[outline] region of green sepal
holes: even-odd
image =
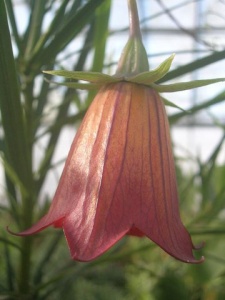
[[[62,82],[52,81],[45,78],[46,81],[50,83],[56,84],[61,86],[65,86],[69,88],[71,88],[83,90],[93,90],[98,89],[104,84],[87,83],[71,82]]]
[[[130,78],[137,74],[144,72],[148,72],[149,68],[148,60],[146,51],[142,43],[141,39],[133,37],[130,37],[124,49],[120,58],[115,76],[115,78],[118,78],[122,76],[124,78]]]
[[[101,84],[99,85],[113,83],[118,82],[122,80],[122,77],[116,77],[101,73],[97,72],[89,72],[77,71],[57,70],[54,70],[50,71],[43,71],[43,73],[50,74],[50,75],[61,76],[70,79],[86,81],[92,83]]]
[[[167,106],[171,107],[176,108],[188,114],[188,113],[192,113],[191,112],[190,110],[185,110],[179,106],[175,104],[167,99],[161,96],[160,96],[162,100],[163,101],[165,106]]]
[[[205,86],[216,83],[225,81],[225,78],[215,78],[217,79],[198,80],[187,82],[182,82],[173,84],[165,85],[159,85],[152,83],[148,85],[160,93],[163,92],[175,92],[182,91]]]
[[[118,65],[115,76],[117,77],[124,76],[122,78],[135,76],[140,73],[149,71],[149,66],[147,53],[145,48],[142,42],[142,35],[141,35],[139,19],[138,14],[137,5],[135,0],[128,0],[129,17],[130,23],[130,31],[129,38],[123,50],[121,57],[120,57]]]
[[[124,81],[139,84],[146,85],[154,89],[160,93],[169,92],[175,92],[182,91],[205,86],[216,83],[223,82],[225,81],[225,78],[219,78],[202,80],[198,80],[187,82],[181,82],[172,84],[164,85],[159,85],[155,83],[164,76],[169,70],[171,65],[174,58],[174,53],[162,63],[155,69],[151,71],[141,73],[137,75],[133,76],[128,76],[124,77],[117,74],[113,76],[97,72],[70,71],[65,70],[61,70],[43,71],[44,73],[57,76],[61,76],[69,79],[85,81],[90,83],[70,82],[66,82],[62,83],[53,81],[49,81],[49,82],[64,86],[71,88],[79,89],[86,90],[84,89],[90,90],[97,89],[103,85],[113,83]]]
[[[170,68],[175,55],[176,54],[172,54],[172,55],[160,64],[156,69],[138,74],[138,75],[130,77],[125,77],[125,80],[131,82],[147,85],[151,83],[155,82],[162,78],[166,75]]]

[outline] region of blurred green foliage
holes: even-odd
[[[0,146],[2,167],[4,171],[4,193],[0,202],[0,299],[59,299],[104,300],[123,299],[134,300],[171,299],[212,300],[225,298],[225,263],[224,252],[225,242],[224,238],[225,232],[225,165],[218,165],[217,160],[224,144],[225,132],[224,126],[215,121],[215,126],[221,129],[224,133],[208,159],[203,162],[197,157],[176,157],[177,173],[180,192],[182,218],[196,241],[205,241],[206,245],[197,255],[206,257],[206,261],[201,265],[186,265],[174,260],[148,240],[126,237],[109,251],[94,262],[80,263],[71,260],[62,231],[49,229],[36,236],[27,238],[19,238],[8,234],[5,227],[9,224],[16,231],[26,228],[47,211],[51,199],[47,199],[40,205],[39,201],[44,184],[50,171],[54,169],[52,161],[61,132],[66,125],[77,124],[82,118],[94,94],[90,92],[84,95],[78,92],[51,85],[40,72],[44,69],[62,68],[61,61],[67,47],[72,41],[74,45],[84,44],[79,48],[75,48],[72,58],[73,64],[69,69],[84,70],[89,59],[90,69],[101,72],[105,64],[105,53],[111,4],[111,0],[61,0],[57,1],[47,0],[27,0],[23,2],[30,17],[27,25],[23,32],[19,30],[15,16],[15,0],[0,1],[0,91],[1,125]],[[166,75],[161,82],[166,81],[202,68],[209,64],[225,59],[225,50],[211,53],[205,57],[179,67]],[[192,107],[192,114],[225,100],[225,90],[214,97]],[[34,150],[44,136],[46,143],[42,150],[41,160],[34,167]],[[193,162],[197,168],[188,174],[180,167],[180,159]],[[178,112],[169,117],[172,125],[186,116],[186,112]],[[57,89],[61,96],[60,103],[52,101],[52,95]],[[14,55],[12,51],[11,40],[14,48]]]

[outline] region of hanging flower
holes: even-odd
[[[41,219],[35,226],[19,234],[28,235],[38,232],[48,226],[62,227],[68,242],[72,257],[77,260],[84,261],[92,260],[103,253],[125,235],[130,234],[139,236],[146,235],[171,255],[183,261],[190,262],[196,262],[192,254],[192,244],[189,234],[181,223],[178,206],[178,200],[175,171],[169,133],[169,127],[164,106],[157,92],[150,88],[132,83],[121,82],[107,85],[100,90],[91,105],[77,133],[73,143],[57,190],[48,214]]]
[[[172,105],[168,100],[162,100],[158,92],[170,92],[198,87],[216,82],[224,79],[204,80],[166,85],[159,85],[155,83],[168,72],[174,56],[169,57],[155,70],[149,71],[146,52],[142,45],[135,0],[129,0],[131,19],[131,28],[130,37],[120,60],[116,74],[112,76],[98,73],[61,71],[48,71],[47,73],[77,80],[78,82],[68,82],[63,85],[78,88],[101,88],[89,108],[72,144],[58,187],[48,213],[32,227],[18,234],[24,236],[36,233],[51,225],[63,228],[73,259],[81,261],[89,261],[96,258],[112,246],[125,235],[146,236],[175,258],[185,262],[195,263],[202,262],[203,258],[199,260],[195,259],[192,253],[194,247],[189,234],[181,222],[179,211],[176,177],[170,138],[168,121],[163,104]],[[90,83],[79,83],[80,79]]]

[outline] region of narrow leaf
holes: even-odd
[[[214,171],[217,159],[223,145],[225,138],[225,133],[224,133],[221,139],[210,156],[207,162],[207,163],[204,164],[207,165],[208,169],[208,171],[206,175],[205,176],[208,182],[213,175],[213,171]]]
[[[20,54],[22,47],[21,38],[18,32],[18,29],[16,21],[13,7],[12,2],[12,0],[7,0],[9,1],[5,1],[10,22],[10,23],[12,30],[13,35],[15,39],[16,44]]]
[[[25,55],[26,57],[30,57],[31,53],[32,53],[37,41],[38,41],[39,37],[40,37],[43,20],[45,12],[45,8],[46,2],[45,0],[40,0],[38,1],[34,1],[33,5],[34,5],[33,9],[31,9],[30,21],[28,26],[27,29],[27,39],[26,44]]]
[[[20,100],[20,94],[17,75],[15,65],[12,49],[9,30],[7,21],[7,17],[5,8],[4,1],[0,1],[0,47],[1,51],[0,60],[0,105],[3,129],[4,129],[5,145],[5,151],[6,157],[15,170],[18,176],[24,184],[29,177],[26,142],[25,131],[24,127],[22,106]]]
[[[80,9],[78,11],[69,21],[69,22],[65,24],[55,36],[55,38],[45,47],[41,53],[33,58],[37,64],[42,65],[51,63],[57,54],[68,45],[75,36],[80,33],[84,26],[90,23],[90,21],[94,15],[95,9],[105,1],[102,0],[90,0]]]
[[[94,43],[93,47],[94,49],[94,55],[93,59],[92,70],[95,71],[102,72],[103,66],[104,66],[105,50],[108,34],[108,26],[109,18],[110,14],[111,0],[106,0],[96,11],[96,16],[94,22]]]
[[[93,22],[94,28],[94,36],[93,45],[94,53],[92,66],[91,70],[97,72],[101,72],[103,71],[105,55],[106,46],[109,30],[108,31],[109,15],[110,17],[111,0],[106,0],[97,10],[96,9],[95,18]],[[86,105],[89,105],[96,94],[96,90],[93,90],[89,92],[85,102]]]
[[[44,34],[42,34],[40,38],[36,44],[35,49],[34,47],[33,54],[34,56],[39,54],[42,50],[45,44],[48,40],[48,39],[52,37],[52,36],[57,30],[60,23],[61,22],[65,12],[66,7],[69,1],[70,0],[64,0],[63,2],[56,13],[52,21],[52,22],[47,30]]]
[[[8,286],[8,290],[12,290],[14,289],[15,271],[15,267],[14,269],[12,259],[11,257],[10,250],[8,246],[8,243],[4,243],[4,259],[6,267],[6,274]]]

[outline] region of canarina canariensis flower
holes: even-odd
[[[73,258],[82,261],[89,261],[100,255],[122,238],[126,234],[141,236],[145,235],[174,257],[184,262],[197,262],[192,254],[193,245],[189,234],[182,224],[179,215],[177,185],[169,131],[169,126],[163,102],[157,92],[148,87],[131,83],[122,82],[106,85],[100,90],[91,105],[76,135],[67,159],[56,193],[49,211],[37,224],[19,235],[28,235],[38,232],[51,225],[63,228]]]
[[[101,88],[89,108],[72,144],[60,181],[48,213],[32,227],[18,234],[24,236],[36,233],[51,225],[63,228],[73,259],[81,261],[89,261],[99,256],[121,239],[124,235],[145,236],[152,240],[173,257],[185,262],[196,263],[204,261],[195,259],[192,252],[194,247],[190,236],[181,221],[179,214],[177,184],[168,123],[164,103],[172,105],[168,100],[162,100],[158,92],[173,92],[202,86],[225,80],[223,79],[203,80],[166,85],[159,85],[155,83],[167,73],[172,62],[173,56],[169,57],[156,70],[148,71],[147,55],[142,43],[135,0],[128,0],[131,24],[130,37],[120,60],[116,74],[112,76],[98,73],[63,71],[47,71],[53,75],[58,75],[77,80],[73,83],[69,82],[62,84],[70,87],[81,88]],[[87,81],[89,84],[80,83],[79,80]]]

